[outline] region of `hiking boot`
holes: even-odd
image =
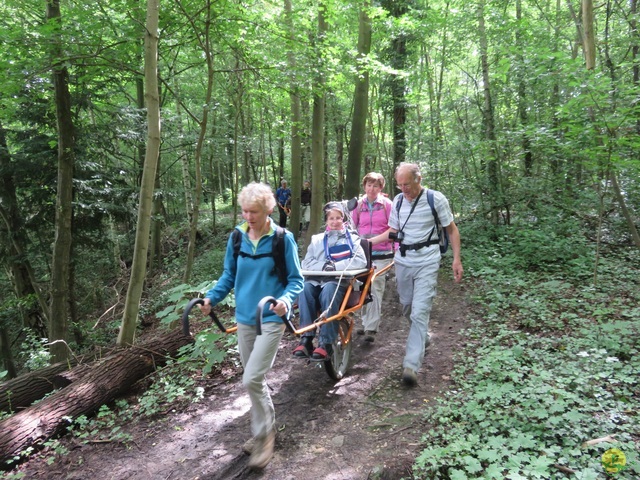
[[[259,470],[264,469],[270,461],[273,456],[275,440],[275,432],[272,430],[267,433],[266,437],[255,437],[255,445],[248,462],[248,466],[250,469]]]
[[[294,349],[293,353],[292,353],[294,357],[301,358],[306,358],[310,356],[313,349],[313,341],[312,337],[302,337],[302,338],[298,346]]]
[[[364,328],[359,328],[361,329],[357,329],[356,333],[358,334],[356,335],[364,335],[365,333],[365,332]]]
[[[366,331],[365,334],[364,341],[371,343],[373,343],[375,340],[376,331]]]
[[[249,455],[254,451],[256,442],[256,437],[252,437],[243,444],[242,449],[242,450],[245,454]]]
[[[406,385],[412,387],[416,385],[417,383],[417,375],[415,371],[410,368],[406,367],[403,372],[402,378],[402,382]]]

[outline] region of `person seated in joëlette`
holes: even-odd
[[[324,232],[313,236],[301,266],[303,271],[336,271],[336,276],[320,276],[306,275],[304,289],[298,299],[301,328],[311,325],[320,312],[325,312],[326,319],[338,313],[351,278],[340,278],[340,270],[356,270],[366,268],[367,264],[365,253],[360,244],[360,238],[357,233],[349,228],[344,208],[341,202],[329,202],[324,208],[326,228]],[[330,322],[320,327],[317,349],[313,347],[315,330],[303,333],[299,344],[293,352],[294,357],[304,358],[308,357],[318,361],[326,360],[332,353],[332,344],[336,339],[338,332],[338,322]]]

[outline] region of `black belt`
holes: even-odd
[[[439,243],[439,240],[431,240],[414,244],[400,244],[399,249],[402,257],[406,257],[406,250],[418,250],[424,247],[437,244]]]
[[[375,251],[372,255],[372,260],[377,260],[392,259],[394,256],[394,252],[387,253],[381,254],[375,254]]]

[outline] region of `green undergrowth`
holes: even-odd
[[[626,248],[596,254],[583,242],[563,256],[555,255],[552,263],[536,262],[537,249],[517,249],[541,241],[547,232],[537,231],[528,237],[525,229],[501,232],[498,243],[479,234],[473,244],[465,245],[464,257],[467,281],[473,284],[475,312],[470,326],[463,334],[468,341],[466,349],[457,356],[454,376],[457,386],[424,414],[430,427],[423,437],[424,449],[414,463],[414,477],[422,479],[640,479],[638,408],[640,401],[640,360],[638,356],[640,321],[640,255],[636,249]]]

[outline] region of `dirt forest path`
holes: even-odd
[[[355,338],[350,368],[343,380],[337,383],[331,380],[322,368],[290,357],[297,340],[286,334],[273,368],[268,377],[276,410],[278,433],[274,458],[263,472],[252,472],[247,469],[247,457],[240,448],[250,435],[248,401],[238,375],[224,379],[212,379],[220,384],[207,390],[203,402],[192,404],[185,412],[168,414],[162,421],[134,422],[129,432],[134,437],[128,446],[112,443],[67,445],[71,451],[48,466],[42,459],[29,461],[22,470],[30,478],[89,480],[97,478],[108,480],[219,480],[242,479],[289,480],[304,478],[333,480],[390,479],[411,478],[411,465],[420,448],[420,438],[428,429],[421,415],[425,403],[431,404],[441,392],[451,387],[452,355],[461,349],[464,340],[459,333],[469,319],[465,285],[454,285],[448,273],[442,273],[431,322],[432,342],[415,388],[405,388],[400,381],[408,322],[401,317],[394,280],[388,282],[383,305],[383,321],[374,344],[366,344],[360,336]]]

